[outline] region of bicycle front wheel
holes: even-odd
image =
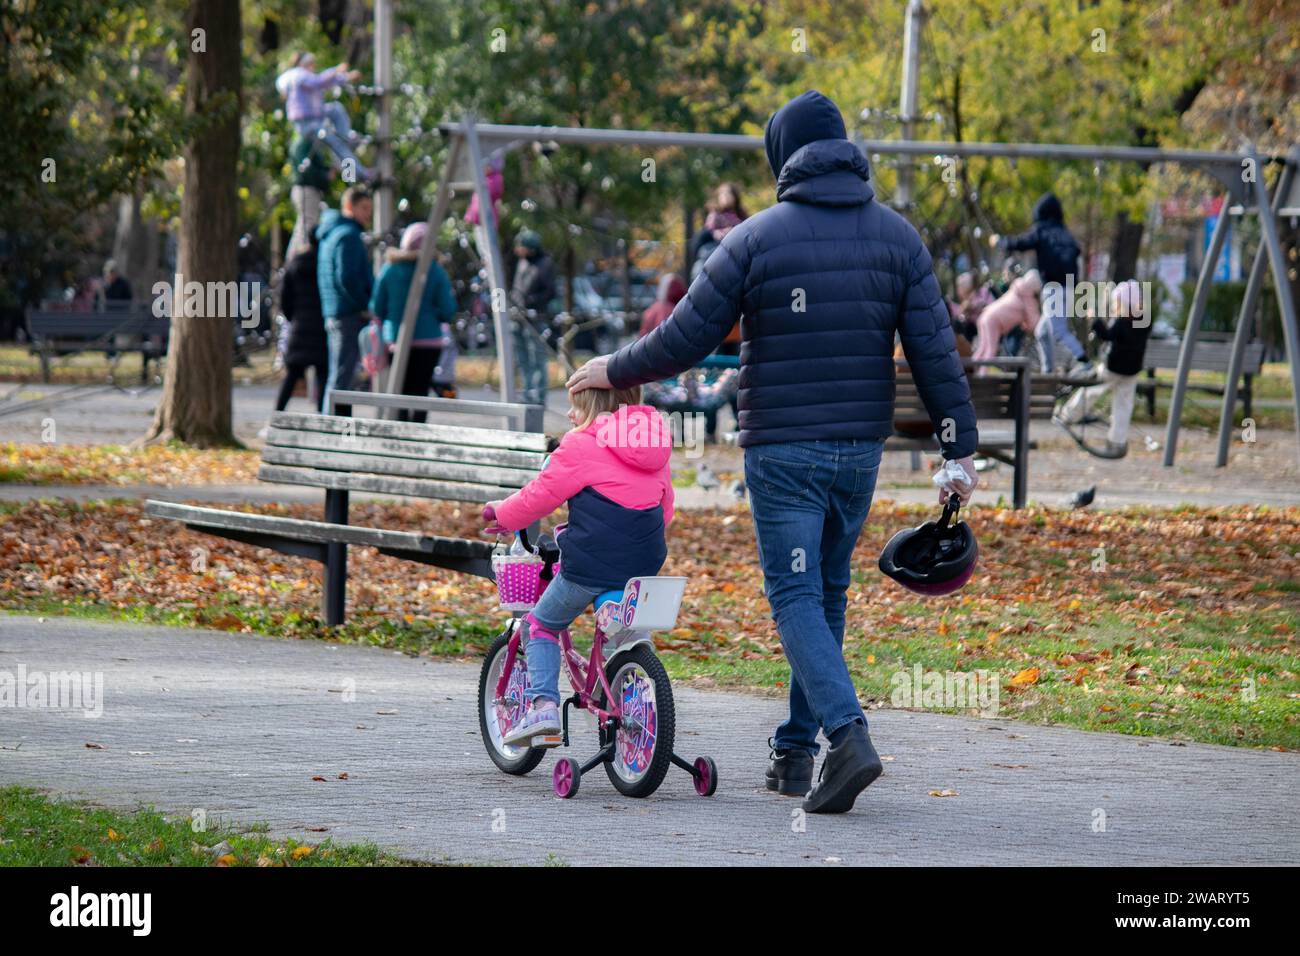
[[[510,775],[524,775],[536,767],[546,754],[544,749],[505,744],[502,737],[523,718],[526,705],[524,693],[528,686],[527,666],[522,651],[516,655],[510,677],[503,697],[497,700],[495,692],[508,655],[508,644],[516,625],[512,625],[496,638],[488,650],[480,673],[478,701],[481,734],[489,756],[499,769]]]

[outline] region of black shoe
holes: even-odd
[[[813,756],[804,750],[777,750],[769,737],[769,745],[772,749],[771,754],[771,761],[765,775],[767,789],[788,796],[805,796],[812,787]]]
[[[817,783],[802,804],[804,811],[811,813],[843,813],[851,809],[858,795],[882,773],[882,764],[872,744],[865,724],[855,721],[845,740],[837,747],[830,747],[822,764]]]

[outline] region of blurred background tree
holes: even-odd
[[[839,102],[853,134],[870,139],[897,139],[905,4],[842,0],[605,0],[559,3],[514,0],[397,0],[395,129],[397,224],[426,216],[446,150],[436,125],[472,108],[483,121],[759,133],[768,114],[793,93],[817,87]],[[918,138],[1239,148],[1246,141],[1277,152],[1296,142],[1300,123],[1300,6],[1288,0],[1207,0],[1193,4],[1143,0],[928,0],[920,53]],[[204,117],[184,115],[184,0],[43,1],[0,5],[0,88],[9,121],[0,156],[12,178],[0,201],[0,310],[25,305],[74,285],[110,252],[124,253],[137,290],[173,268],[185,171],[182,152],[202,132]],[[527,147],[509,154],[502,241],[526,226],[539,230],[565,273],[630,255],[651,269],[684,269],[684,243],[712,186],[724,179],[741,181],[751,212],[775,200],[762,156],[700,151]],[[1198,202],[1220,190],[1202,174],[1171,167],[984,159],[948,164],[940,157],[914,162],[913,202],[905,210],[932,247],[946,282],[957,268],[997,268],[991,237],[1026,227],[1035,198],[1049,188],[1059,194],[1089,259],[1121,278],[1171,233],[1157,199]],[[270,278],[292,224],[287,155],[292,133],[273,82],[294,51],[311,50],[323,66],[345,60],[371,76],[373,4],[367,0],[241,0],[241,112],[236,193],[240,256]],[[342,97],[361,134],[375,130],[375,98],[351,88]],[[888,202],[897,189],[898,159],[872,156],[878,195]],[[1284,237],[1294,262],[1297,229],[1287,222]],[[645,159],[655,160],[655,182],[642,180]]]

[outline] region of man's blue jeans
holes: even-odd
[[[348,390],[352,388],[360,358],[359,335],[367,323],[366,317],[360,314],[327,318],[325,322],[329,363],[329,374],[323,406],[328,410],[331,393],[337,390]],[[350,414],[350,410],[346,411],[340,408],[339,414]]]
[[[866,721],[842,652],[852,553],[872,501],[884,440],[858,439],[763,444],[745,449],[745,471],[766,593],[791,670],[789,719],[777,729],[773,742],[776,749],[802,749],[816,756],[818,728],[828,735],[856,719]]]

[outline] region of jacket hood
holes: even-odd
[[[1035,205],[1033,212],[1033,220],[1040,221],[1063,222],[1063,210],[1059,198],[1053,193],[1049,191],[1041,196]]]
[[[847,139],[847,131],[838,108],[829,98],[814,90],[803,93],[789,101],[768,120],[764,136],[765,148],[770,167],[777,179],[777,200],[789,200],[826,205],[859,205],[873,198],[874,192],[869,184],[870,166],[865,155]]]
[[[594,424],[597,444],[608,449],[623,462],[642,471],[656,472],[668,464],[672,448],[672,433],[657,410],[647,405],[622,406],[617,411],[599,416]]]
[[[811,90],[793,98],[771,116],[766,126],[764,136],[766,154],[774,176],[778,178],[787,162],[804,146],[819,140],[847,139],[847,133],[841,114],[833,102],[818,91]]]
[[[317,228],[317,237],[322,240],[327,236],[335,231],[350,230],[359,234],[363,231],[359,222],[354,219],[345,216],[338,210],[327,209],[322,214],[321,221]]]
[[[779,201],[787,200],[829,206],[845,206],[860,205],[874,198],[874,191],[869,182],[871,164],[856,145],[845,139],[826,139],[812,142],[798,150],[784,165],[777,182],[777,197]]]
[[[326,209],[322,212],[320,221],[316,229],[316,238],[322,239],[337,226],[342,218],[340,211],[336,209]]]
[[[674,305],[685,296],[687,289],[685,282],[680,275],[673,273],[663,275],[659,281],[656,296],[656,301]]]

